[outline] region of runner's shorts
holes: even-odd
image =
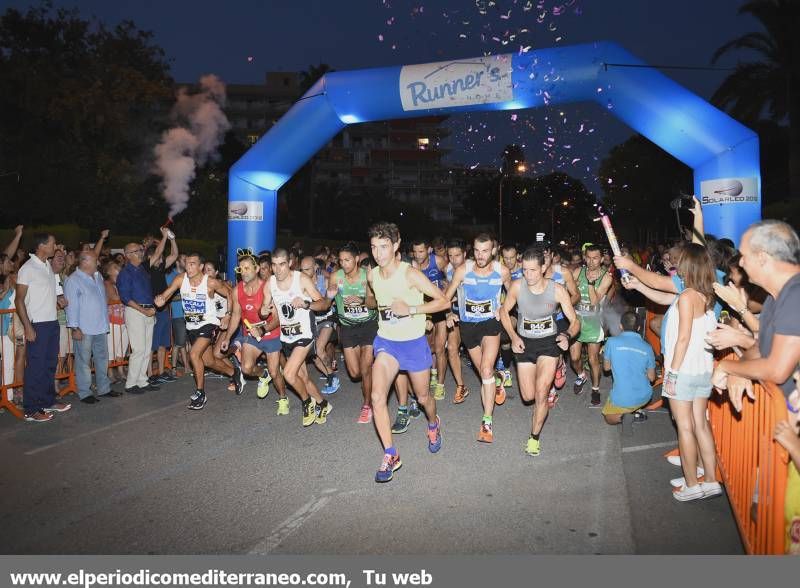
[[[472,349],[480,346],[483,337],[497,336],[504,330],[500,322],[493,318],[477,322],[460,322],[460,329],[462,342],[466,349]]]
[[[194,344],[198,338],[206,338],[212,341],[214,341],[219,331],[219,326],[209,323],[207,323],[195,329],[187,329],[187,338],[190,344]]]
[[[559,357],[562,352],[556,343],[556,335],[537,339],[529,338],[522,338],[525,345],[524,353],[514,353],[517,363],[521,363],[525,362],[532,363],[536,363],[539,357]]]
[[[411,372],[419,372],[428,369],[432,366],[432,360],[430,348],[425,335],[416,339],[404,341],[393,341],[377,335],[374,340],[373,345],[373,353],[376,358],[380,352],[389,354],[398,361],[400,370]]]
[[[267,338],[263,338],[259,341],[255,338],[249,335],[244,336],[240,335],[234,340],[243,346],[246,344],[257,348],[262,352],[267,354],[281,351],[282,345],[279,337],[269,339]]]
[[[440,311],[430,315],[430,320],[434,325],[439,323],[445,321],[448,313],[447,311]]]
[[[313,358],[316,354],[316,350],[314,344],[316,340],[312,338],[305,338],[307,339],[302,339],[289,343],[281,341],[281,345],[283,352],[288,359],[295,348],[300,347],[304,348],[311,346],[306,358]]]
[[[344,324],[340,325],[340,337],[343,348],[350,348],[358,346],[371,346],[377,334],[378,324],[378,320],[371,320],[351,326]]]

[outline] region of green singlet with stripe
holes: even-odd
[[[367,285],[367,270],[359,267],[358,278],[355,283],[350,283],[342,269],[334,273],[333,280],[337,287],[337,293],[335,297],[336,308],[340,323],[347,326],[353,326],[377,319],[377,310],[366,307]],[[351,300],[345,302],[346,297]]]
[[[585,267],[581,267],[577,281],[576,279],[577,286],[580,296],[580,300],[575,309],[581,321],[581,330],[577,341],[584,343],[599,343],[606,339],[602,325],[602,299],[596,304],[591,304],[588,287],[589,283]],[[604,269],[596,281],[597,285],[601,282],[607,271]]]

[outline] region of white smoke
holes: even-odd
[[[156,173],[163,178],[162,186],[164,199],[170,206],[169,219],[186,209],[189,199],[189,185],[195,177],[196,168],[218,158],[217,150],[226,132],[231,126],[222,109],[226,99],[224,83],[213,75],[207,75],[200,78],[200,92],[191,95],[184,87],[179,90],[176,97],[177,101],[171,115],[180,125],[163,133],[160,143],[154,148]]]

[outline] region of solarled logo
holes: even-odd
[[[701,201],[702,205],[719,204],[750,203],[758,203],[760,200],[758,192],[758,183],[756,178],[751,177],[749,178],[724,178],[705,181],[701,182]]]
[[[511,73],[512,55],[498,55],[459,61],[438,62],[428,64],[405,66],[401,69],[399,87],[403,111],[451,107],[509,101],[513,99],[513,93]]]

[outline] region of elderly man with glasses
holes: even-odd
[[[160,389],[148,382],[147,369],[151,356],[151,349],[156,312],[149,273],[142,264],[145,247],[137,243],[128,243],[124,249],[126,263],[118,275],[117,286],[121,300],[125,307],[125,323],[128,330],[131,350],[125,392],[139,394],[149,391],[156,391]]]

